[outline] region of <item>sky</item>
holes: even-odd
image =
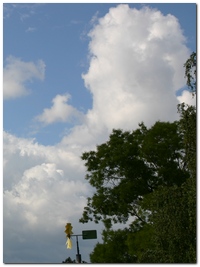
[[[195,104],[195,100],[187,90],[183,65],[193,51],[196,51],[196,3],[137,4],[129,3],[34,3],[3,3],[3,152],[3,263],[60,263],[69,257],[75,260],[76,244],[74,237],[72,250],[66,249],[65,224],[71,221],[74,234],[81,234],[83,230],[97,230],[97,240],[83,240],[79,236],[79,246],[82,260],[89,262],[89,255],[93,250],[96,243],[101,241],[102,224],[89,223],[85,224],[78,223],[88,199],[95,191],[85,179],[86,169],[81,158],[82,152],[94,150],[97,145],[107,141],[113,129],[134,130],[142,120],[148,128],[158,120],[172,122],[178,119],[177,104],[182,103]]]

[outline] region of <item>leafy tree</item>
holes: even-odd
[[[153,226],[153,232],[151,237],[153,244],[154,242],[153,248],[149,253],[145,253],[140,261],[142,262],[157,263],[194,263],[195,259],[193,256],[195,248],[195,240],[194,229],[190,225],[189,214],[190,208],[188,204],[188,200],[187,187],[185,182],[181,187],[176,186],[169,187],[161,187],[156,190],[143,201],[143,205],[147,204],[145,207],[151,209],[151,214],[148,221],[151,221]]]
[[[189,171],[190,177],[184,185],[185,193],[187,198],[188,210],[188,216],[190,224],[189,223],[189,228],[194,241],[192,247],[193,254],[195,259],[196,251],[196,215],[197,211],[196,209],[197,205],[196,194],[197,196],[196,177],[196,106],[190,106],[183,104],[179,106],[179,111],[181,115],[180,124],[180,130],[184,138],[183,138],[185,150],[185,155],[184,159],[185,165]]]
[[[189,174],[188,178],[181,186],[161,187],[143,200],[143,205],[147,203],[152,213],[149,219],[153,223],[154,233],[151,238],[154,240],[154,249],[144,254],[141,260],[145,262],[176,263],[196,263],[196,107],[187,105],[183,103],[177,106],[180,114],[180,119],[178,123],[179,133],[183,138],[184,155],[182,159],[183,163]],[[191,57],[187,61],[184,66],[187,80],[187,86],[191,89],[193,96],[196,94],[196,53],[192,53]]]
[[[179,122],[180,131],[183,136],[183,139],[185,151],[185,160],[184,160],[190,173],[193,177],[196,177],[196,107],[187,105],[183,103],[178,106],[178,110],[181,116],[181,118]]]
[[[166,250],[156,244],[158,239],[157,235],[161,239],[162,235],[159,231],[161,225],[165,226],[165,217],[162,215],[163,221],[159,221],[155,216],[150,215],[151,213],[162,212],[152,203],[156,203],[157,191],[162,189],[169,188],[174,186],[178,188],[186,181],[189,176],[188,171],[184,163],[183,135],[180,134],[179,126],[178,122],[171,123],[165,122],[156,122],[149,130],[142,122],[138,129],[132,132],[123,132],[120,130],[114,130],[110,137],[109,141],[97,147],[98,150],[83,154],[82,159],[86,159],[86,166],[88,170],[86,178],[96,188],[96,192],[92,198],[88,198],[88,204],[83,213],[82,222],[86,222],[93,219],[98,223],[99,219],[103,221],[106,228],[103,233],[103,244],[98,244],[90,256],[91,262],[98,263],[109,263],[134,262],[138,263],[163,262],[176,262],[177,259],[169,260],[160,253]],[[112,223],[125,222],[131,217],[133,221],[128,230],[121,231],[116,231],[110,230]],[[145,205],[147,199],[151,199],[151,205]],[[161,193],[163,204],[167,201]],[[174,232],[170,232],[169,241]],[[153,226],[154,224],[159,226],[157,228]]]
[[[61,262],[64,263],[76,263],[76,260],[72,260],[71,257],[69,257],[64,261]],[[82,261],[82,263],[86,263],[88,262]]]
[[[190,178],[184,183],[183,188],[186,199],[187,204],[188,216],[188,220],[189,224],[188,227],[188,231],[190,231],[191,240],[190,244],[190,248],[187,253],[191,260],[191,262],[196,262],[196,216],[197,212],[196,207],[196,195],[197,191],[196,182],[196,121],[196,107],[187,105],[184,103],[180,105],[179,104],[178,108],[181,118],[179,122],[180,131],[183,136],[183,140],[185,151],[185,156],[184,160],[190,174]],[[187,79],[187,85],[191,90],[194,97],[196,94],[196,54],[194,51],[184,65],[185,69],[185,75]]]
[[[178,132],[178,126],[177,122],[172,123],[166,122],[157,122],[148,130],[142,122],[137,130],[130,132],[124,132],[121,130],[114,130],[110,136],[109,141],[101,145],[97,146],[97,151],[86,152],[82,154],[82,159],[86,161],[87,173],[86,178],[96,190],[92,198],[88,198],[87,207],[84,208],[83,217],[79,220],[84,223],[93,220],[97,223],[101,220],[105,223],[105,225],[111,227],[112,223],[122,222],[126,222],[130,216],[134,216],[141,220],[146,220],[144,214],[140,209],[142,197],[143,196],[152,192],[160,185],[167,186],[180,185],[185,181],[188,176],[188,172],[184,168],[182,160],[182,138]]]
[[[177,107],[180,114],[180,120],[174,123],[164,122],[156,122],[149,130],[143,123],[139,124],[139,128],[131,132],[124,132],[120,130],[113,130],[107,143],[97,146],[96,151],[84,152],[81,158],[86,161],[87,173],[86,178],[96,190],[92,198],[88,198],[88,203],[84,210],[83,215],[80,221],[84,223],[93,220],[97,223],[102,219],[106,228],[103,232],[103,244],[97,244],[90,256],[93,263],[119,263],[123,262],[146,263],[196,263],[196,257],[196,108],[183,103]],[[184,65],[188,86],[194,96],[196,92],[196,53],[193,53]],[[133,220],[128,228],[115,231],[111,229],[113,223],[122,222],[126,223],[129,218]]]
[[[154,241],[152,237],[154,233],[154,229],[152,224],[150,223],[141,223],[137,220],[134,220],[130,226],[129,231],[130,231],[128,235],[127,236],[126,242],[130,255],[135,257],[136,259],[136,263],[140,263],[142,262],[149,263],[150,261],[146,259],[146,254],[151,254],[155,246]]]
[[[127,235],[129,232],[129,230],[125,228],[126,229],[120,230],[120,229],[116,231],[110,230],[104,230],[102,234],[103,239],[104,243],[102,244],[98,243],[95,247],[93,252],[90,255],[91,263],[125,263],[123,262],[129,263],[136,262],[136,258],[135,256],[131,256],[128,252],[128,248],[126,242]]]
[[[196,125],[197,121],[196,116],[196,106],[188,106],[180,105],[179,110],[181,117],[180,123],[180,127],[183,133],[184,137],[184,144],[186,151],[186,155],[185,160],[191,176],[187,181],[185,187],[186,193],[188,197],[189,212],[190,228],[193,232],[193,240],[197,241],[196,240],[196,189],[197,191],[196,182],[196,156],[197,158],[196,149]],[[189,88],[192,88],[193,96],[196,95],[196,58],[196,54],[194,51],[190,57],[189,62],[186,62],[185,67],[187,67],[186,77],[188,73],[189,77],[187,81]],[[194,254],[196,257],[196,251],[197,250],[193,249]],[[193,72],[193,75],[190,74]]]
[[[71,259],[71,257],[69,257],[64,261],[61,262],[64,263],[76,263],[76,261]]]
[[[190,56],[190,58],[186,61],[184,65],[185,69],[186,84],[187,84],[192,93],[196,93],[196,64],[197,66],[196,59],[196,54],[194,51]]]

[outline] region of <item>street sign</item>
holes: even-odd
[[[82,238],[85,239],[96,239],[97,238],[97,234],[96,230],[84,230],[86,231],[82,231]]]

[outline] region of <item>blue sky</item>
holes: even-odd
[[[29,4],[3,3],[3,71],[4,77],[3,110],[4,147],[4,262],[29,263],[58,263],[70,256],[75,257],[75,248],[70,251],[65,249],[64,224],[71,221],[76,231],[87,229],[97,229],[99,238],[103,225],[88,224],[83,226],[78,223],[88,196],[92,194],[93,190],[84,179],[85,169],[80,157],[83,151],[94,149],[96,145],[106,141],[113,128],[121,128],[125,130],[135,129],[142,120],[148,127],[158,120],[171,121],[178,119],[176,107],[179,102],[195,103],[188,92],[185,84],[183,64],[192,52],[196,50],[196,4],[155,4],[121,4],[89,3]],[[82,241],[82,259],[87,261],[96,241]]]
[[[4,102],[4,129],[21,137],[35,137],[41,143],[46,145],[58,143],[65,130],[73,126],[73,122],[65,124],[49,125],[45,128],[41,128],[36,132],[37,127],[33,119],[43,111],[43,109],[51,106],[51,102],[55,95],[68,93],[71,95],[70,104],[85,113],[92,107],[92,97],[89,91],[85,87],[81,75],[88,70],[88,45],[89,39],[87,35],[92,26],[91,19],[96,16],[100,17],[105,15],[109,8],[117,4],[61,4],[24,4],[20,5],[4,4],[4,33],[3,44],[4,66],[7,57],[11,55],[22,60],[24,62],[35,62],[42,59],[46,67],[43,81],[33,78],[32,82],[26,81],[27,86],[30,90],[30,94],[25,97],[18,97]],[[178,17],[182,28],[188,40],[187,45],[193,52],[196,48],[196,43],[195,39],[196,31],[195,8],[195,4],[151,4],[151,6],[159,9],[164,15],[171,13]],[[142,8],[142,4],[134,5],[130,3],[130,7]]]

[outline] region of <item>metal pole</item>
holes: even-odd
[[[77,254],[79,254],[79,247],[78,240],[78,236],[76,236],[77,248]]]
[[[81,255],[79,253],[79,248],[78,239],[78,235],[76,235],[77,251],[76,259],[77,263],[81,263]]]

